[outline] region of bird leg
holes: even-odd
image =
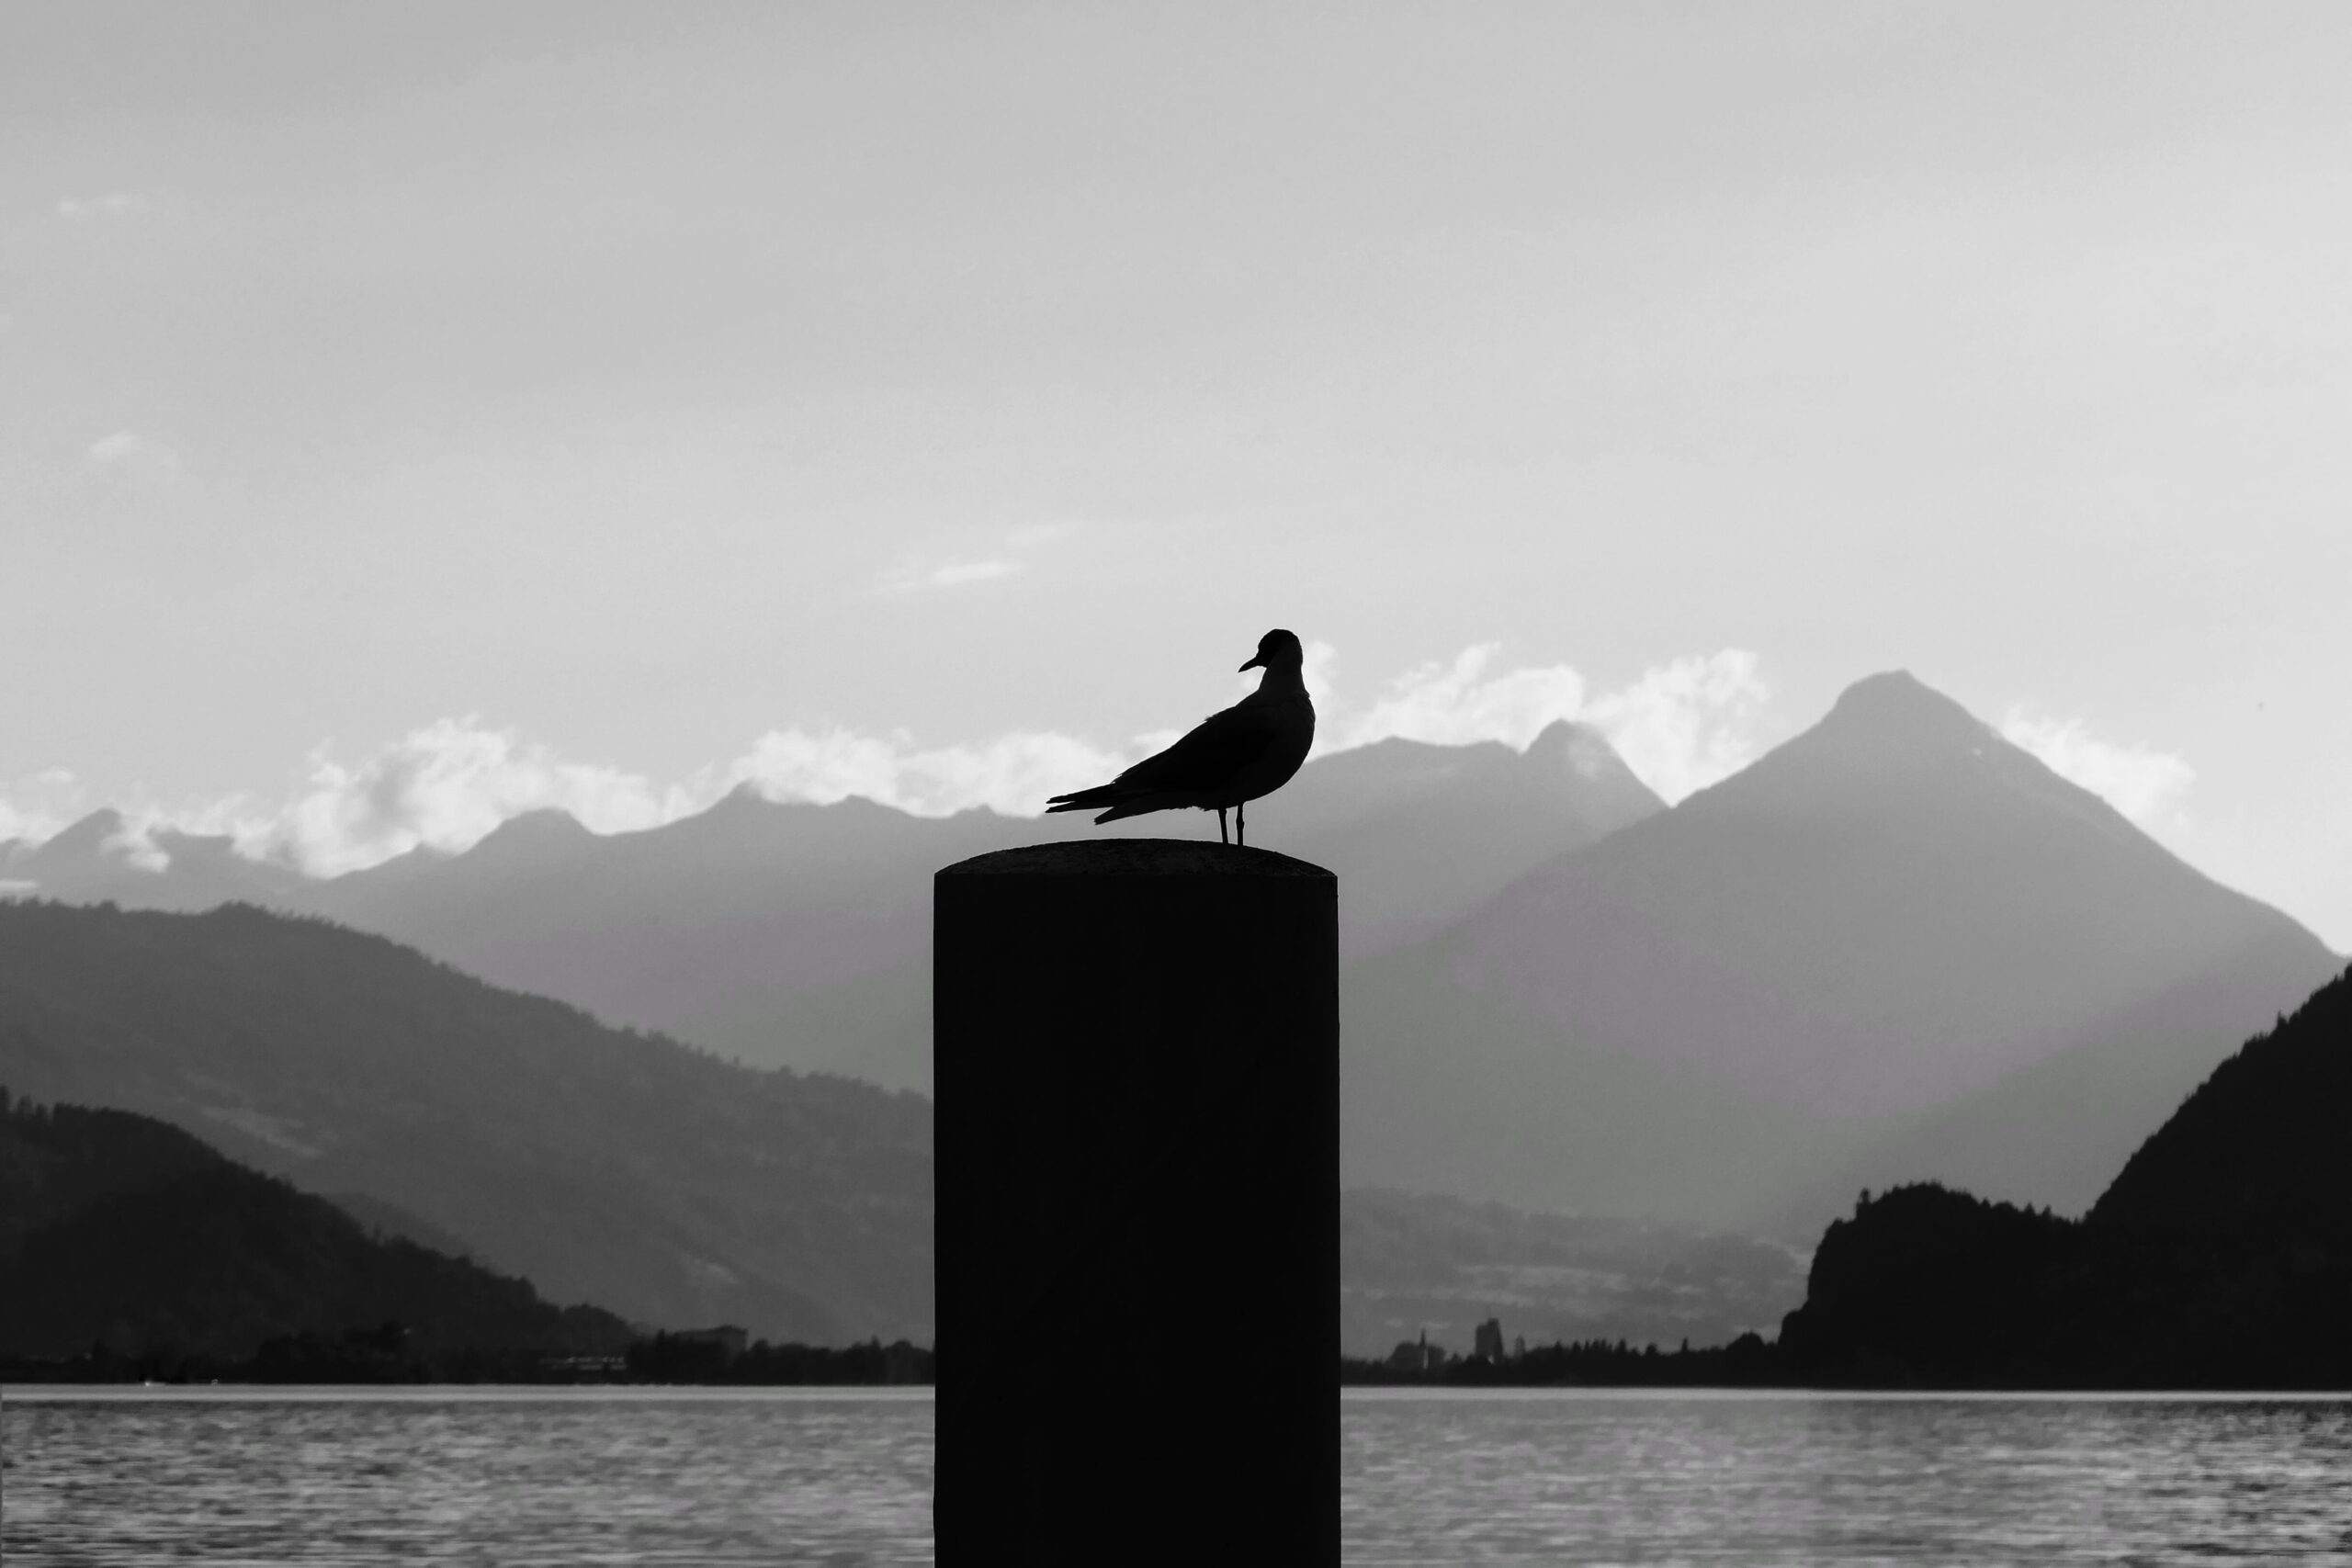
[[[1236,844],[1246,845],[1246,803],[1237,803],[1236,811]]]
[[[1225,844],[1230,841],[1227,836],[1227,812],[1225,807],[1217,807],[1220,833],[1220,843]]]

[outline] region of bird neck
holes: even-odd
[[[1302,666],[1268,665],[1265,669],[1257,694],[1266,698],[1282,698],[1306,695]]]

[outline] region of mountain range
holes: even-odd
[[[1252,814],[1253,840],[1334,867],[1341,877],[1346,1180],[1555,1212],[1810,1238],[1858,1188],[1926,1177],[2076,1211],[2226,1048],[2326,979],[2339,961],[2295,921],[2195,872],[2110,808],[1907,674],[1858,682],[1820,722],[1743,771],[1668,809],[1590,728],[1555,724],[1525,750],[1392,740],[1318,759]],[[502,987],[552,996],[624,1028],[655,1031],[741,1061],[920,1089],[929,1082],[929,875],[940,866],[994,848],[1099,832],[1197,833],[1188,816],[1096,827],[1065,818],[916,817],[869,802],[777,804],[741,790],[700,814],[650,831],[598,836],[557,812],[520,816],[460,854],[424,850],[326,882],[239,858],[224,840],[158,834],[161,872],[125,858],[119,820],[101,815],[0,863],[0,878],[58,898],[193,910],[234,897],[387,935]],[[775,1082],[822,1086],[846,1107],[853,1085],[788,1074]],[[855,1324],[853,1332],[908,1332],[904,1315]]]
[[[197,916],[20,900],[0,903],[0,1080],[20,1096],[137,1111],[175,1124],[238,1160],[336,1202],[379,1229],[470,1257],[560,1301],[593,1303],[648,1326],[676,1328],[732,1322],[772,1340],[837,1344],[869,1336],[931,1339],[932,1107],[926,1099],[844,1079],[744,1066],[662,1039],[612,1028],[565,1004],[499,989],[378,937],[236,904]]]
[[[649,831],[598,836],[557,810],[516,816],[461,854],[420,849],[369,869],[322,881],[237,855],[226,838],[161,832],[153,840],[168,863],[150,870],[125,853],[122,818],[98,811],[47,842],[0,861],[0,876],[58,900],[194,912],[233,899],[329,919],[412,945],[500,986],[562,998],[616,1023],[656,1031],[759,1065],[848,1074],[898,1089],[930,1084],[930,876],[939,867],[995,849],[1102,832],[1149,837],[1189,830],[1192,821],[1166,816],[1100,828],[1065,817],[1026,819],[978,809],[945,818],[921,818],[855,797],[826,805],[768,802],[746,786],[696,815]],[[1496,742],[1452,748],[1395,739],[1315,761],[1255,815],[1259,840],[1338,870],[1346,882],[1342,952],[1373,953],[1470,910],[1527,868],[1665,808],[1595,730],[1565,722],[1547,728],[1523,752]]]
[[[133,1110],[53,1111],[96,1156],[34,1168],[0,1137],[0,1260],[33,1229],[74,1218],[76,1277],[131,1278],[109,1229],[147,1235],[168,1218],[181,1235],[242,1237],[216,1275],[257,1258],[315,1258],[334,1280],[383,1275],[348,1235],[347,1215],[376,1235],[526,1278],[544,1294],[609,1305],[648,1329],[738,1323],[768,1338],[841,1343],[876,1335],[932,1337],[930,1104],[838,1078],[732,1065],[650,1035],[609,1029],[560,1004],[495,989],[381,938],[240,905],[193,915],[18,901],[0,905],[0,1082],[17,1094]],[[1517,1213],[1498,1205],[1385,1192],[1349,1192],[1343,1203],[1347,1343],[1379,1348],[1422,1324],[1458,1337],[1496,1311],[1526,1333],[1709,1336],[1770,1322],[1802,1297],[1804,1256],[1782,1247],[1663,1226]],[[322,1322],[366,1292],[302,1286],[281,1266],[274,1303],[187,1301],[157,1284],[148,1311],[78,1321],[56,1292],[8,1321],[28,1331],[0,1348],[78,1347],[119,1317],[119,1348],[169,1341],[220,1356],[245,1355],[260,1333],[291,1331],[304,1300]],[[433,1344],[495,1344],[499,1296],[468,1285],[469,1335],[426,1336]],[[1204,1312],[1246,1311],[1250,1280],[1204,1280]],[[413,1287],[393,1316],[429,1328]]]
[[[2202,876],[2111,809],[1910,676],[1890,673],[1856,683],[1820,723],[1718,784],[1532,870],[1464,919],[1343,974],[1344,1166],[1349,1180],[1560,1208],[1810,1234],[1862,1183],[1893,1179],[1963,1179],[1992,1193],[2075,1209],[2234,1040],[2309,993],[2340,961],[2289,917]]]

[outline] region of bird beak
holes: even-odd
[[[1242,672],[1253,668],[1264,667],[1264,660],[1262,656],[1253,658],[1239,667],[1238,672]]]

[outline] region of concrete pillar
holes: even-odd
[[[1336,1564],[1339,1560],[1337,883],[1329,871],[1264,850],[1197,841],[1102,839],[1010,850],[952,865],[935,874],[936,1256],[941,1370],[934,1520],[944,1568],[984,1562]]]

